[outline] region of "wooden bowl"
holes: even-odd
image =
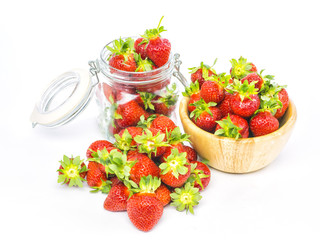
[[[280,128],[276,131],[270,134],[262,136],[236,140],[232,138],[217,136],[203,130],[198,127],[190,120],[187,108],[189,98],[185,97],[181,100],[180,105],[179,112],[182,124],[185,132],[190,135],[190,140],[194,148],[202,158],[207,159],[211,167],[224,172],[233,173],[249,173],[263,168],[272,162],[279,154],[287,142],[290,136],[297,118],[296,108],[292,101],[290,101],[289,106],[285,114],[280,121]]]

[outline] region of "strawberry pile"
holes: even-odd
[[[189,97],[188,110],[190,118],[195,125],[204,130],[219,136],[231,137],[236,139],[262,136],[276,131],[279,127],[279,121],[286,111],[289,104],[289,98],[285,86],[281,86],[274,82],[274,76],[270,75],[266,75],[262,76],[263,70],[258,73],[257,67],[249,61],[241,56],[238,60],[232,58],[231,65],[230,74],[224,73],[217,74],[213,66],[209,66],[201,63],[199,67],[189,68],[191,75],[191,81],[190,86],[185,88],[184,96]]]
[[[160,26],[163,17],[162,17],[157,28],[145,30],[141,37],[134,39],[130,37],[113,41],[113,46],[105,46],[109,53],[107,56],[107,61],[110,67],[110,73],[116,76],[125,76],[126,84],[115,81],[112,84],[104,82],[99,84],[100,91],[97,92],[98,98],[106,107],[104,112],[101,117],[103,123],[102,129],[108,129],[111,135],[116,134],[127,127],[136,126],[142,115],[146,118],[153,114],[160,114],[168,116],[174,111],[178,98],[177,87],[175,83],[171,84],[171,74],[168,74],[166,64],[169,60],[171,52],[171,45],[168,39],[161,37],[161,33],[166,31],[163,26]],[[109,120],[104,124],[105,119]],[[132,82],[138,82],[134,85]],[[142,83],[147,80],[147,83]],[[125,71],[127,74],[123,75]]]
[[[92,188],[92,192],[100,192],[108,194],[103,205],[106,210],[115,212],[120,211],[126,211],[131,222],[139,229],[143,231],[149,231],[156,225],[162,215],[164,207],[170,203],[180,211],[185,210],[194,213],[193,207],[198,204],[201,198],[200,192],[208,186],[211,176],[210,170],[207,165],[198,160],[197,154],[193,148],[185,145],[189,138],[188,134],[182,134],[179,128],[169,117],[162,115],[152,115],[146,118],[142,115],[137,125],[124,128],[119,133],[114,135],[115,143],[104,140],[99,140],[92,143],[88,148],[86,154],[88,167],[80,157],[72,158],[64,157],[60,162],[58,183],[82,187],[84,180]]]

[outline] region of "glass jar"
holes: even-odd
[[[112,53],[108,50],[107,46],[113,46],[113,40],[103,48],[100,54],[100,58],[94,62],[90,62],[92,77],[96,78],[99,82],[96,92],[96,98],[100,111],[98,118],[99,128],[106,138],[110,139],[123,128],[136,125],[141,116],[147,117],[153,114],[162,114],[170,117],[175,123],[177,120],[175,109],[178,102],[178,98],[185,83],[185,79],[179,70],[181,63],[179,59],[180,55],[171,53],[167,63],[161,67],[147,72],[130,72],[119,70],[110,66],[107,60]],[[173,74],[176,78],[172,78]]]

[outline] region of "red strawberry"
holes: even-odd
[[[249,126],[247,121],[243,118],[237,115],[235,115],[231,114],[223,118],[219,121],[216,123],[218,123],[216,127],[215,134],[215,135],[228,137],[237,139],[240,138],[248,138],[249,136]]]
[[[182,95],[186,97],[189,97],[188,110],[191,113],[195,108],[195,106],[192,106],[193,103],[200,100],[201,99],[200,94],[200,89],[198,80],[197,80],[194,82],[190,83],[189,87],[185,87],[185,92],[182,92]]]
[[[137,66],[134,56],[133,50],[134,46],[134,40],[131,38],[127,38],[124,42],[124,40],[120,38],[119,40],[115,40],[113,43],[113,48],[107,46],[107,48],[112,54],[109,58],[109,65],[114,68],[124,71],[133,72],[136,70]]]
[[[253,63],[247,62],[247,59],[240,57],[238,60],[234,59],[231,60],[232,68],[231,66],[230,73],[232,78],[241,79],[253,72],[257,72],[257,68],[256,67]]]
[[[173,148],[169,157],[165,158],[165,162],[160,164],[159,168],[161,169],[160,176],[162,182],[172,187],[181,187],[187,180],[190,175],[191,167],[186,158],[186,154],[184,151],[183,153],[179,153],[178,148]]]
[[[279,121],[272,115],[270,111],[262,111],[264,112],[260,112],[256,115],[250,120],[250,128],[254,136],[256,137],[264,135],[271,133],[275,131],[279,128]]]
[[[177,127],[175,123],[168,117],[163,115],[162,115],[158,117],[157,117],[153,120],[151,124],[151,128],[154,128],[159,130],[163,133],[170,132]]]
[[[211,132],[213,131],[216,125],[216,121],[221,119],[221,115],[220,110],[216,107],[216,103],[213,102],[207,103],[202,99],[192,105],[197,107],[196,108],[196,109],[190,113],[190,117],[192,121],[193,122],[200,128],[206,131]]]
[[[144,116],[146,119],[149,115],[144,109],[140,107],[136,101],[132,100],[128,102],[123,104],[119,105],[115,113],[115,120],[118,126],[122,128],[125,128],[131,126],[135,126],[140,120],[140,116]]]
[[[64,155],[62,160],[60,162],[61,165],[57,171],[59,172],[58,181],[58,183],[66,184],[70,186],[68,187],[77,186],[81,187],[83,186],[82,182],[85,181],[86,173],[87,175],[87,170],[86,166],[80,158],[79,156],[78,156],[74,158],[70,158],[65,155]]]
[[[205,164],[199,161],[196,161],[192,163],[192,165],[191,174],[188,180],[188,182],[190,181],[194,186],[195,187],[199,189],[199,191],[204,190],[208,185],[210,181],[211,177],[211,172],[208,166]]]
[[[183,144],[181,143],[176,143],[176,144],[169,146],[168,146],[163,154],[159,159],[160,162],[162,163],[166,161],[166,157],[167,159],[171,154],[173,149],[178,149],[179,154],[180,153],[185,152],[183,146]]]
[[[139,105],[147,111],[148,110],[154,110],[154,105],[153,107],[152,101],[155,97],[156,95],[152,93],[147,92],[143,92],[137,91],[138,93],[137,98],[136,96],[134,100],[139,104]]]
[[[183,151],[187,153],[187,159],[190,163],[191,162],[197,161],[197,153],[192,147],[188,146],[184,145],[186,146],[183,146]]]
[[[98,84],[98,91],[96,91],[96,94],[98,99],[103,101],[106,100],[110,103],[112,104],[114,103],[116,98],[115,97],[115,92],[113,88],[106,83],[104,82]]]
[[[287,109],[289,105],[289,97],[287,92],[283,87],[280,92],[277,94],[278,98],[282,104],[282,108],[277,109],[277,111],[274,116],[275,117],[278,119],[279,119],[283,116]]]
[[[156,196],[161,202],[163,205],[164,206],[165,206],[170,203],[171,199],[170,195],[171,193],[171,191],[163,184],[161,184],[156,190],[155,192]]]
[[[155,29],[147,29],[142,37],[143,37],[143,40],[139,40],[141,45],[146,44],[145,52],[147,57],[158,67],[165,65],[168,61],[171,51],[171,46],[170,41],[164,38],[161,38],[160,33],[164,31],[165,31],[162,25],[160,28],[160,26],[161,22],[163,18],[163,16],[160,20],[158,27]]]
[[[125,211],[127,208],[127,201],[130,195],[130,192],[128,188],[121,182],[119,183],[114,185],[110,190],[104,202],[104,208],[109,211]]]
[[[168,116],[170,115],[175,108],[176,103],[178,99],[178,95],[176,91],[176,85],[175,83],[170,87],[172,87],[171,89],[168,87],[166,87],[166,91],[164,91],[159,95],[157,95],[152,101],[153,106],[154,104],[154,109],[157,114],[162,114]]]
[[[146,50],[146,42],[142,42],[144,41],[144,38],[139,38],[135,40],[134,47],[137,53],[140,54],[142,59],[145,59],[147,57]]]
[[[107,181],[106,173],[102,171],[101,170],[101,166],[99,166],[103,164],[101,164],[93,161],[89,161],[88,167],[87,178],[87,184],[91,187],[101,187],[103,182],[103,181]]]
[[[218,108],[219,108],[221,112],[221,116],[224,117],[228,115],[228,114],[232,114],[232,110],[230,104],[230,102],[232,98],[232,94],[228,93],[230,92],[225,91],[225,96],[223,100],[218,106]]]
[[[260,100],[258,94],[258,89],[255,88],[255,85],[253,81],[249,84],[247,80],[243,82],[242,84],[240,80],[234,79],[234,83],[231,87],[234,92],[235,92],[232,97],[230,101],[230,105],[233,113],[242,117],[249,117],[253,115],[259,108],[260,104]]]
[[[151,71],[155,69],[156,69],[156,67],[153,62],[149,59],[148,58],[144,59],[143,60],[141,56],[136,54],[137,55],[133,55],[135,56],[135,60],[137,64],[137,67],[135,71],[138,72],[144,72]]]
[[[92,154],[93,152],[97,152],[99,150],[103,150],[105,148],[113,147],[113,144],[110,142],[106,140],[98,140],[94,142],[90,144],[90,145],[87,150],[86,155],[87,158],[93,158]]]
[[[199,67],[197,67],[189,68],[191,75],[191,80],[194,84],[197,80],[199,82],[199,86],[200,88],[205,81],[206,81],[205,78],[215,75],[216,75],[216,71],[212,68],[214,66],[211,66],[211,67],[205,64],[204,65],[202,61]],[[212,64],[215,65],[215,64],[216,63]]]
[[[222,86],[217,83],[219,82],[214,81],[206,80],[201,87],[200,94],[201,98],[207,103],[212,102],[219,103],[223,100],[224,96],[224,90]]]
[[[191,95],[190,98],[189,102],[188,103],[188,109],[189,113],[190,113],[196,109],[196,108],[193,104],[201,99],[200,92],[199,93]]]
[[[264,83],[264,81],[260,75],[254,72],[249,74],[245,77],[241,79],[241,81],[243,84],[246,79],[250,85],[251,82],[256,82],[255,85],[255,89],[256,87],[259,91],[261,89]]]
[[[116,142],[115,141],[115,146],[119,149],[123,151],[129,151],[129,150],[134,148],[137,144],[134,140],[134,136],[135,137],[139,135],[142,135],[143,131],[143,129],[139,127],[127,127],[129,128],[122,129],[119,133],[114,135]]]
[[[127,210],[128,216],[131,221],[139,230],[146,231],[150,230],[157,224],[161,217],[163,212],[163,203],[157,198],[155,193],[156,189],[160,186],[161,182],[158,178],[153,178],[150,176],[141,179],[139,186],[141,190],[137,193],[130,197],[127,203]]]
[[[167,140],[165,134],[160,132],[160,130],[152,128],[148,128],[150,129],[145,129],[143,134],[139,136],[137,136],[133,139],[137,142],[138,149],[140,153],[144,153],[148,154],[148,157],[151,158],[158,157],[162,155],[165,151],[166,147],[169,145],[166,140]]]
[[[160,170],[156,164],[147,156],[145,154],[139,153],[135,155],[134,155],[129,158],[128,157],[128,161],[137,161],[131,169],[130,172],[130,179],[136,183],[138,184],[140,182],[141,178],[141,177],[150,175],[155,177],[159,177],[159,174]]]

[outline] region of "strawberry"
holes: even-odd
[[[137,67],[135,71],[136,72],[142,72],[151,71],[155,69],[156,69],[156,67],[151,60],[147,58],[143,59],[142,58],[140,54],[136,54],[134,55],[135,59],[136,63],[137,63]]]
[[[145,129],[142,135],[138,136],[137,135],[134,139],[137,143],[137,147],[140,153],[144,153],[148,154],[148,158],[152,158],[161,156],[164,152],[166,148],[165,147],[169,145],[166,140],[166,135],[159,130],[152,128],[148,128],[150,129]]]
[[[170,203],[171,199],[170,195],[171,193],[171,191],[163,184],[161,184],[156,190],[155,192],[156,196],[161,202],[163,205],[164,206],[165,206]]]
[[[161,131],[163,133],[170,132],[174,130],[177,126],[176,125],[169,117],[162,115],[158,117],[157,117],[153,120],[151,124],[151,128],[157,129]]]
[[[96,192],[100,191],[103,193],[108,193],[110,190],[111,186],[111,182],[109,181],[107,181],[107,179],[105,171],[101,171],[101,164],[93,161],[89,161],[88,165],[87,180],[87,184],[91,187],[96,189],[90,192]]]
[[[200,100],[201,99],[200,94],[200,88],[198,80],[194,81],[196,82],[191,82],[189,86],[190,87],[185,87],[185,92],[182,92],[182,95],[186,97],[189,97],[188,110],[191,113],[194,109],[195,111],[195,106],[192,106],[193,103]]]
[[[165,162],[160,164],[159,168],[161,169],[160,176],[161,180],[166,184],[172,187],[181,187],[187,180],[190,175],[191,167],[186,158],[186,154],[185,152],[181,153],[180,154],[178,150],[179,149],[176,148],[172,149],[171,153],[166,159],[165,157]]]
[[[123,104],[119,104],[119,105],[115,113],[115,120],[118,126],[122,128],[125,128],[131,126],[135,126],[140,120],[140,116],[142,116],[142,115],[146,118],[150,115],[142,108],[139,105],[136,101],[132,100],[128,102]]]
[[[188,177],[188,182],[190,182],[194,187],[199,189],[199,191],[201,191],[205,189],[208,185],[210,181],[211,177],[211,172],[208,166],[205,164],[199,161],[194,161],[191,165],[191,173],[189,179]]]
[[[277,109],[277,111],[274,116],[278,119],[279,119],[283,116],[287,109],[289,105],[289,97],[287,91],[283,88],[277,95],[278,98],[282,104],[282,108]]]
[[[191,80],[194,84],[197,80],[199,82],[199,86],[200,88],[205,81],[206,81],[205,78],[215,75],[216,75],[216,71],[213,68],[217,60],[217,58],[214,63],[211,67],[207,65],[202,62],[201,63],[199,67],[197,67],[189,68],[191,76]]]
[[[98,91],[96,91],[97,98],[103,102],[106,99],[109,103],[113,104],[115,100],[115,92],[113,88],[109,85],[107,83],[103,82],[98,84]]]
[[[237,139],[240,138],[248,138],[249,136],[249,126],[247,121],[243,118],[237,115],[231,114],[232,115],[228,114],[229,115],[223,118],[219,121],[217,121],[217,127],[216,125],[215,135],[228,137]]]
[[[143,38],[138,45],[142,45],[146,44],[145,49],[146,56],[158,67],[165,65],[168,61],[171,51],[171,45],[168,39],[162,38],[161,37],[160,33],[161,33],[165,31],[163,27],[164,26],[160,26],[163,16],[160,20],[158,27],[154,29],[147,29],[143,35],[142,36]]]
[[[253,117],[250,121],[250,128],[254,136],[256,137],[264,135],[271,133],[275,131],[279,128],[279,121],[272,115],[270,111],[262,111],[264,112],[260,112]]]
[[[187,160],[191,163],[195,161],[197,161],[197,153],[192,147],[184,145],[183,147],[183,151],[187,153]]]
[[[221,116],[224,117],[228,115],[228,114],[232,114],[232,110],[230,104],[230,102],[232,98],[232,94],[226,91],[225,92],[225,96],[223,100],[218,106],[218,108],[219,108],[221,112]]]
[[[165,159],[169,157],[171,154],[173,149],[178,149],[179,154],[180,153],[184,152],[183,144],[181,144],[185,141],[189,141],[189,135],[185,134],[182,134],[179,127],[176,127],[175,129],[170,132],[167,132],[166,137],[167,135],[167,140],[170,146],[167,147],[163,155],[159,158],[160,162],[164,162],[166,161]]]
[[[280,106],[274,114],[274,116],[278,119],[280,119],[284,114],[289,104],[289,97],[287,92],[285,89],[286,86],[281,86],[275,83],[271,83],[270,80],[267,80],[264,85],[260,92],[262,102],[263,101],[270,101],[271,99],[275,99],[272,101],[277,101]]]
[[[134,137],[142,134],[143,130],[142,128],[138,127],[128,127],[124,129],[123,129],[117,134],[114,135],[116,142],[115,141],[115,146],[119,149],[126,152],[130,150],[130,149],[134,149],[137,144],[134,140]]]
[[[113,147],[113,144],[110,142],[106,140],[98,140],[94,142],[90,144],[90,145],[87,150],[86,155],[87,158],[93,158],[92,154],[93,152],[97,152],[99,150],[103,150],[104,148]]]
[[[155,177],[159,177],[159,173],[160,171],[158,167],[149,157],[144,154],[140,153],[134,155],[129,158],[128,157],[128,161],[136,161],[136,163],[131,167],[130,174],[130,179],[136,183],[139,184],[141,177],[150,175]]]
[[[234,59],[230,60],[232,66],[230,70],[230,73],[232,78],[241,79],[245,77],[249,74],[253,72],[257,72],[257,68],[256,67],[253,63],[247,62],[247,59],[246,59],[241,56],[238,60]]]
[[[134,47],[136,51],[136,53],[140,54],[142,59],[145,59],[147,57],[146,50],[146,45],[147,43],[142,41],[144,41],[144,38],[139,38],[135,40]]]
[[[196,109],[190,113],[190,117],[193,123],[194,123],[200,128],[206,131],[211,132],[213,131],[216,125],[216,121],[221,119],[221,115],[220,110],[216,107],[216,103],[213,102],[207,103],[202,99],[191,105],[196,107]]]
[[[58,181],[58,183],[66,184],[70,186],[68,187],[77,186],[81,187],[83,186],[82,182],[85,181],[86,173],[87,175],[87,170],[86,166],[79,156],[78,156],[74,158],[70,158],[65,155],[64,155],[62,160],[60,162],[61,165],[57,171],[59,172]]]
[[[166,87],[166,91],[164,91],[159,95],[157,95],[152,101],[153,106],[154,104],[154,109],[156,113],[161,114],[168,116],[169,116],[174,109],[175,109],[175,105],[178,99],[178,95],[176,91],[176,83],[172,84],[171,89],[168,87]]]
[[[106,210],[115,212],[118,211],[125,211],[127,208],[127,201],[130,195],[130,190],[121,182],[119,182],[119,183],[112,186],[104,202],[104,207]]]
[[[106,46],[108,50],[112,53],[109,57],[108,59],[109,61],[109,65],[114,68],[124,71],[133,72],[137,69],[137,65],[135,61],[133,49],[134,49],[134,40],[131,38],[127,38],[124,42],[124,40],[120,38],[119,40],[115,40],[113,43],[113,48],[109,47],[111,46]]]
[[[199,189],[195,187],[193,187],[191,183],[187,182],[183,187],[179,188],[175,188],[174,192],[170,194],[172,201],[171,205],[176,207],[178,211],[180,211],[187,210],[185,211],[194,214],[194,212],[193,207],[199,204],[199,200],[200,201],[202,197],[199,193]]]
[[[204,82],[201,87],[200,94],[201,98],[207,103],[212,102],[219,103],[223,100],[224,96],[224,90],[222,86],[217,83],[219,82],[213,81],[208,80]]]
[[[145,231],[149,231],[157,224],[161,217],[163,212],[163,204],[156,196],[155,192],[161,183],[160,179],[149,176],[142,178],[139,184],[140,188],[140,192],[132,195],[127,202],[127,210],[128,216],[131,221],[134,225],[136,227],[140,230]]]
[[[147,111],[148,110],[154,110],[154,105],[153,107],[152,101],[155,97],[156,95],[152,93],[147,92],[143,92],[137,91],[138,95],[137,96],[134,100],[143,108]]]
[[[250,85],[247,80],[243,83],[235,78],[232,86],[230,86],[233,92],[234,92],[231,100],[230,101],[230,105],[233,113],[242,117],[249,117],[253,115],[258,109],[260,105],[260,100],[258,94],[258,89],[255,88],[255,82],[251,82]]]

